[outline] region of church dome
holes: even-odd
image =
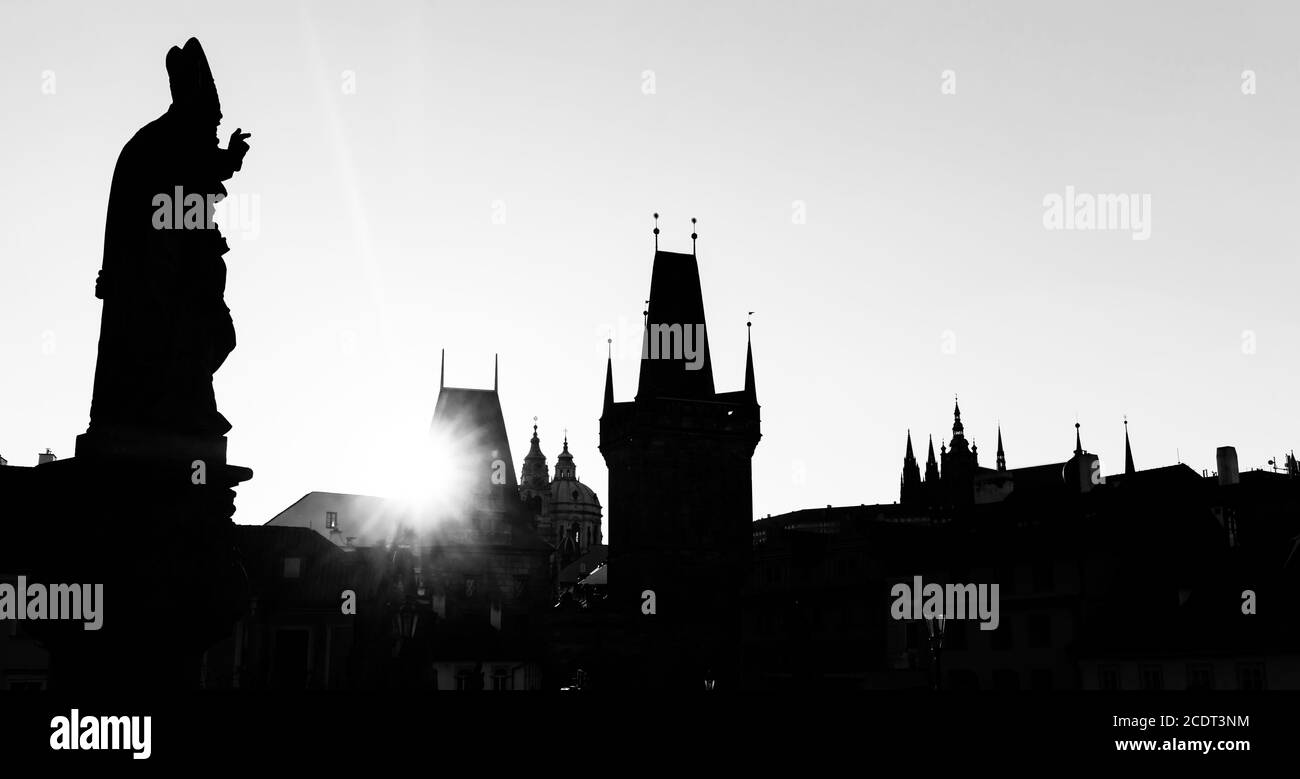
[[[586,485],[575,479],[564,479],[557,477],[551,484],[551,491],[552,505],[556,511],[572,512],[581,508],[587,508],[593,510],[598,516],[601,510],[601,505],[594,491]]]
[[[554,478],[550,484],[552,513],[559,515],[588,515],[598,519],[601,514],[601,505],[595,491],[577,479],[572,455],[568,449],[566,436],[562,453],[558,456]]]

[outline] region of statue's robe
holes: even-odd
[[[137,132],[121,152],[113,176],[106,222],[103,264],[95,293],[104,300],[89,433],[223,436],[231,426],[217,410],[211,378],[235,346],[234,328],[224,300],[226,243],[211,220],[209,196],[225,197],[224,182],[240,167],[243,155],[218,148],[215,123],[196,119],[173,105],[169,111]],[[194,204],[189,196],[199,196],[203,205],[186,219]],[[175,202],[179,186],[182,199],[179,224]],[[170,229],[161,209],[172,209]]]

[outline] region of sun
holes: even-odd
[[[464,449],[448,434],[434,432],[391,443],[383,449],[385,456],[375,463],[371,481],[380,497],[387,498],[418,529],[442,522],[464,504],[465,482],[464,465],[456,453]]]

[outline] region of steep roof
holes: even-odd
[[[500,469],[493,462],[500,459],[504,464],[504,486],[517,490],[518,484],[498,392],[491,390],[443,387],[439,393],[430,430],[435,436],[454,443],[456,450],[452,455],[459,464],[474,472],[486,475]]]
[[[715,391],[698,266],[695,255],[656,251],[653,266],[647,321],[637,397],[659,397],[693,399],[712,399]],[[699,362],[688,361],[674,349],[672,354],[659,354],[659,348],[668,340],[655,337],[665,328],[675,328],[675,337],[687,341],[699,354]]]

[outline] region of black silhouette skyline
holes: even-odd
[[[429,431],[432,456],[400,467],[429,490],[374,498],[318,484],[280,514],[232,521],[253,471],[226,458],[244,423],[221,412],[213,379],[236,349],[235,323],[226,301],[229,244],[211,214],[249,150],[242,127],[220,148],[221,106],[205,51],[194,37],[165,55],[172,106],[127,141],[113,173],[96,296],[104,305],[87,424],[71,457],[0,463],[0,488],[40,521],[16,527],[0,558],[4,579],[100,583],[117,606],[99,629],[29,615],[3,659],[6,687],[71,691],[320,689],[697,691],[864,690],[1247,690],[1300,688],[1296,539],[1300,537],[1300,466],[1285,444],[1266,470],[1241,466],[1232,444],[1216,447],[1214,473],[1147,453],[1125,428],[1123,461],[1104,462],[1083,445],[1093,428],[1075,421],[1073,450],[1027,462],[998,422],[995,454],[979,453],[954,397],[950,438],[927,435],[923,460],[906,421],[864,400],[899,430],[898,492],[875,504],[813,505],[758,519],[753,496],[768,424],[790,425],[826,399],[809,396],[799,405],[760,399],[759,376],[818,375],[814,366],[769,357],[748,319],[743,363],[710,343],[738,328],[713,321],[696,218],[691,218],[691,253],[662,250],[657,212],[634,395],[615,370],[614,337],[607,338],[603,398],[561,357],[548,372],[516,382],[526,391],[544,380],[589,401],[609,479],[603,493],[582,485],[566,433],[554,480],[549,478],[536,423],[523,470],[517,472],[509,441],[523,412],[504,400],[499,359],[490,390],[447,383],[444,352]],[[923,582],[983,599],[994,586],[991,614],[912,614],[910,588]],[[534,296],[565,285],[563,268],[537,279],[494,278],[489,287],[525,286]],[[783,300],[811,290],[782,282],[764,292],[778,322]],[[852,434],[843,426],[806,433],[810,445]],[[37,642],[21,668],[7,656],[18,640]],[[1127,219],[1151,208],[1141,193],[1123,204]],[[469,311],[464,328],[503,312]],[[530,348],[545,349],[550,335],[539,328]],[[853,333],[841,341],[849,354],[863,339]],[[880,381],[907,380],[883,368]]]

